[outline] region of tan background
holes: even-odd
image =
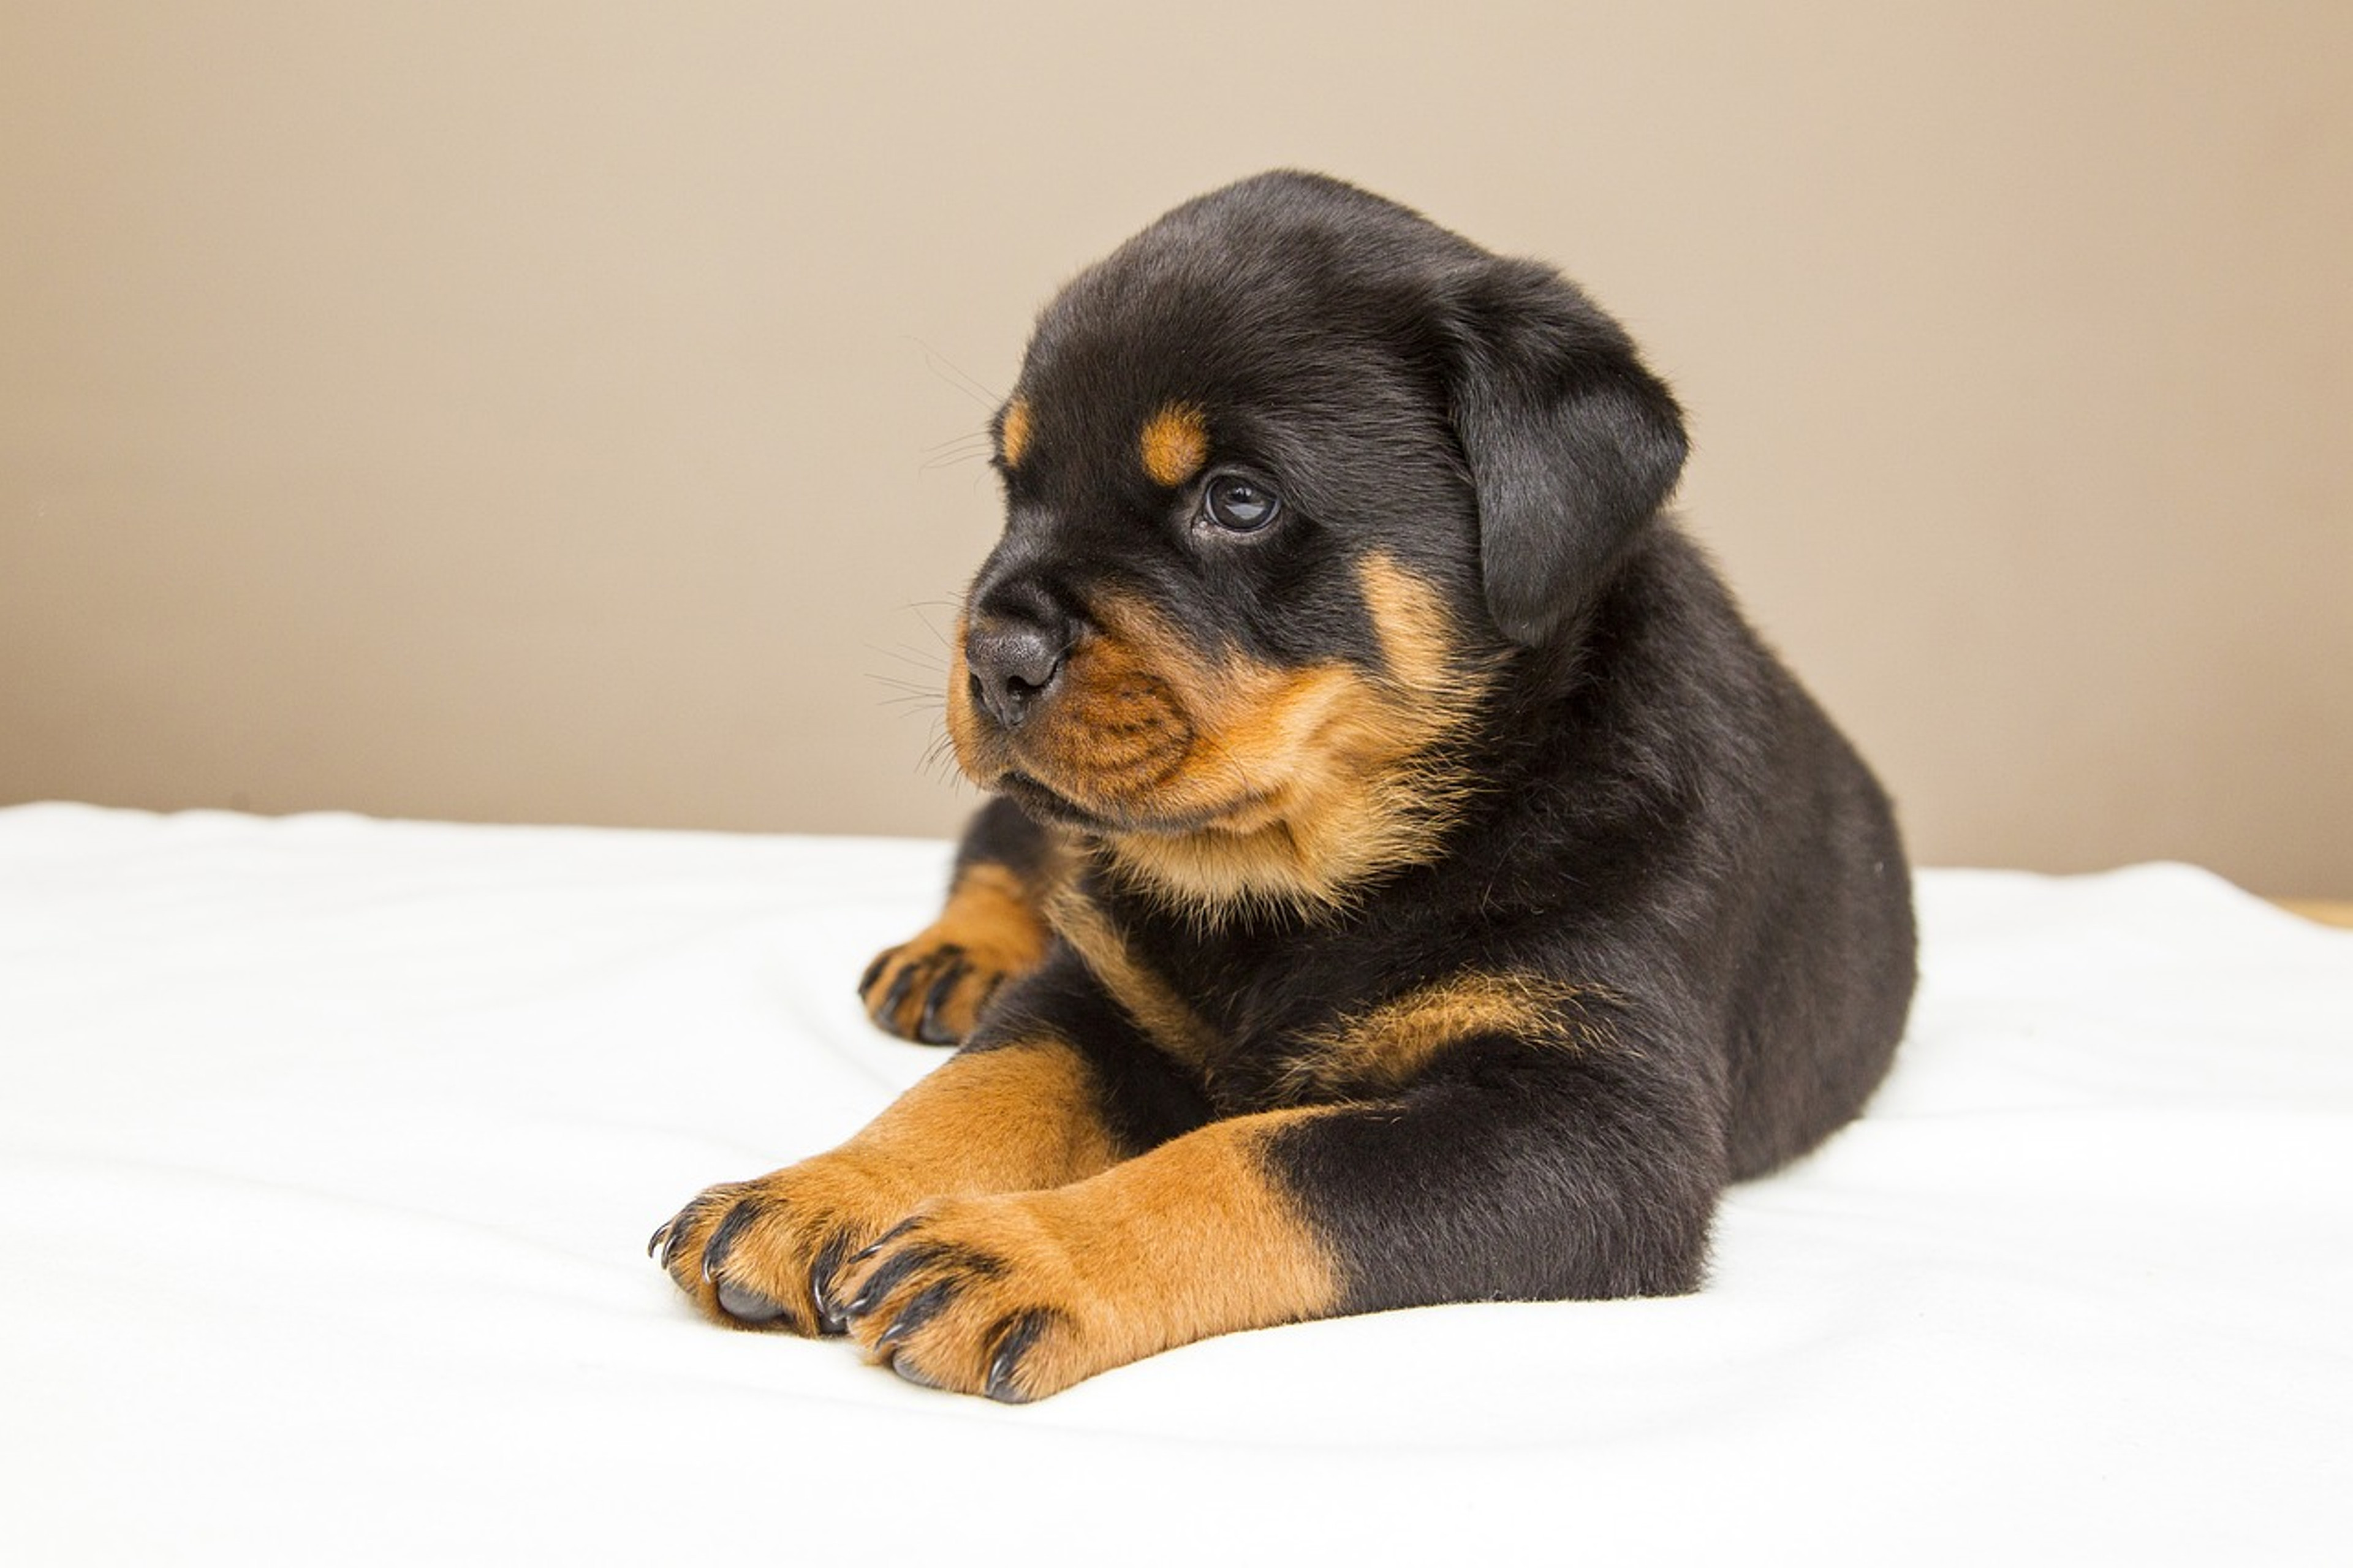
[[[995,527],[993,489],[973,438],[1052,286],[1176,199],[1264,165],[1319,166],[1402,198],[1493,247],[1557,260],[1628,321],[1693,411],[1699,447],[1683,499],[1757,617],[1883,769],[1923,859],[2074,869],[2161,855],[2201,860],[2269,893],[2353,891],[2353,7],[2343,5],[950,5],[12,4],[0,30],[0,798],[830,831],[946,832],[974,797],[925,761],[943,656],[937,628]]]

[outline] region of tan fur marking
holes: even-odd
[[[1443,749],[1487,689],[1486,671],[1463,666],[1450,619],[1432,589],[1385,556],[1374,555],[1360,569],[1360,586],[1382,644],[1384,670],[1371,676],[1343,663],[1285,671],[1229,667],[1204,684],[1230,693],[1221,707],[1234,713],[1195,754],[1196,767],[1213,777],[1238,775],[1261,787],[1260,798],[1240,805],[1202,832],[1182,835],[1124,835],[1110,844],[1117,865],[1214,920],[1238,909],[1271,904],[1309,910],[1344,906],[1358,885],[1374,875],[1432,858],[1473,784]]]
[[[1289,1098],[1313,1093],[1386,1091],[1409,1081],[1447,1047],[1482,1035],[1504,1035],[1578,1047],[1594,1042],[1597,1033],[1578,1005],[1583,1001],[1609,1001],[1606,993],[1535,975],[1471,973],[1423,986],[1356,1015],[1299,1042],[1303,1052],[1285,1073],[1280,1088]]]
[[[1111,1167],[1120,1152],[1099,1114],[1088,1069],[1067,1044],[1042,1033],[1028,1042],[949,1058],[840,1147],[763,1176],[708,1189],[655,1238],[672,1278],[714,1321],[743,1327],[718,1305],[719,1282],[756,1293],[783,1309],[783,1315],[761,1325],[807,1334],[818,1327],[810,1284],[811,1266],[828,1246],[864,1247],[929,1197],[1023,1190],[1081,1180]],[[749,1204],[714,1278],[702,1271],[707,1245],[723,1219]]]
[[[1046,912],[1055,930],[1082,958],[1096,979],[1164,1054],[1198,1068],[1212,1059],[1218,1046],[1217,1035],[1166,983],[1137,959],[1125,939],[1104,914],[1073,885],[1058,889],[1049,899]]]
[[[1001,418],[998,431],[1001,460],[1008,468],[1018,467],[1028,447],[1032,428],[1031,408],[1026,399],[1017,397],[1006,406]]]
[[[944,928],[970,949],[1001,948],[1023,968],[1032,964],[1042,955],[1046,931],[1023,880],[1004,866],[985,862],[968,866],[957,878],[936,925]]]
[[[1009,1315],[1043,1310],[1054,1316],[1014,1367],[1011,1393],[1025,1399],[1044,1396],[1103,1370],[1219,1333],[1328,1315],[1340,1304],[1341,1280],[1337,1264],[1264,1169],[1266,1144],[1282,1127],[1331,1111],[1294,1110],[1217,1121],[1088,1179],[1059,1189],[925,1205],[905,1246],[939,1249],[850,1327],[870,1352],[903,1355],[924,1380],[967,1392],[984,1392],[997,1343],[995,1334]],[[881,1342],[904,1304],[944,1279],[956,1285],[945,1306],[889,1346]],[[887,1246],[867,1272],[892,1254]]]
[[[1145,425],[1139,436],[1139,453],[1145,471],[1156,483],[1172,489],[1185,483],[1199,472],[1208,457],[1208,435],[1206,416],[1200,408],[1190,404],[1174,403],[1161,407]]]
[[[847,1143],[842,1152],[884,1159],[919,1178],[924,1195],[1002,1191],[1063,1184],[1104,1169],[1118,1157],[1115,1146],[1095,1110],[1092,1087],[1083,1062],[1071,1047],[1043,1032],[1026,1043],[955,1055],[911,1088]]]
[[[1435,694],[1456,685],[1461,660],[1456,631],[1430,585],[1383,553],[1366,556],[1358,570],[1359,587],[1375,625],[1390,684],[1405,690]],[[1484,678],[1472,680],[1473,695],[1458,700],[1467,702],[1484,690]]]

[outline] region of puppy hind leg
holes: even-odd
[[[1343,1279],[1335,1310],[1359,1312],[1451,1301],[1582,1300],[1690,1293],[1702,1284],[1711,1219],[1727,1177],[1724,1131],[1704,1086],[1670,1067],[1673,1055],[1494,1037],[1463,1042],[1389,1101],[1342,1107],[1284,1130],[1267,1147],[1267,1168],[1337,1259]]]

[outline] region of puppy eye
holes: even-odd
[[[1204,504],[1208,519],[1217,526],[1230,532],[1246,533],[1261,530],[1272,521],[1281,510],[1281,498],[1270,488],[1238,475],[1222,475],[1211,479],[1205,492]]]

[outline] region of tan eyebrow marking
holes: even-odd
[[[1028,445],[1031,430],[1031,414],[1027,399],[1015,398],[1005,409],[1000,421],[999,438],[1002,460],[1008,468],[1018,466]]]
[[[1185,483],[1199,471],[1208,457],[1208,434],[1205,412],[1192,404],[1172,403],[1163,406],[1145,424],[1139,438],[1139,451],[1144,469],[1155,482],[1170,489]]]

